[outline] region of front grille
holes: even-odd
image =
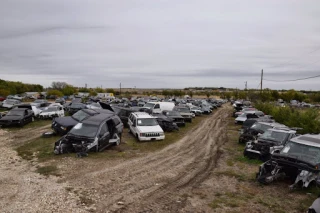
[[[182,118],[176,118],[175,117],[174,122],[183,122],[185,120]]]
[[[159,137],[160,135],[160,133],[145,133],[145,137]]]

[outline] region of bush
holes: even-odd
[[[320,129],[319,112],[317,109],[298,109],[287,107],[279,107],[269,103],[264,103],[260,102],[255,104],[256,108],[262,111],[266,114],[272,115],[276,121],[290,127],[295,127],[304,128],[300,131],[302,134],[309,133],[314,133],[318,134],[320,133]]]

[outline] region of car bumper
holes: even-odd
[[[163,136],[151,137],[140,137],[139,135],[139,140],[141,141],[145,141],[160,140],[164,140],[165,138],[164,134]]]
[[[59,126],[52,125],[51,127],[52,129],[56,134],[63,135],[67,134],[68,131],[66,130],[61,129],[61,127]]]

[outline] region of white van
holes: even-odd
[[[172,102],[148,102],[142,107],[152,110],[152,113],[156,113],[158,114],[162,113],[163,109],[164,110],[172,111],[175,106],[176,105]]]

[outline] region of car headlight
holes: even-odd
[[[164,132],[160,132],[159,135],[162,136],[164,135]]]
[[[60,127],[62,130],[66,130],[67,128],[62,126]]]

